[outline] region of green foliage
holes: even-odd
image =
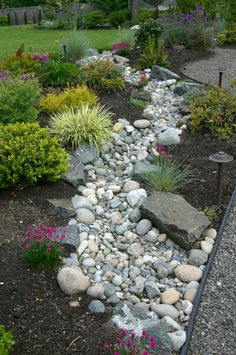
[[[37,227],[29,227],[27,228],[25,237],[23,239],[24,259],[28,267],[35,269],[40,268],[49,269],[54,268],[60,265],[63,254],[62,247],[58,243],[61,238],[61,242],[66,236],[66,229],[63,233],[60,238],[56,228],[48,227],[41,224]]]
[[[82,21],[82,25],[85,27],[90,28],[95,27],[98,25],[102,25],[104,22],[104,16],[102,12],[98,10],[96,10],[88,12],[83,16]]]
[[[227,44],[231,45],[232,44],[236,44],[236,23],[232,23],[226,30],[219,34],[218,39],[219,44],[223,44],[221,45]]]
[[[190,121],[193,132],[207,131],[220,139],[225,139],[229,137],[236,132],[236,100],[235,96],[232,96],[222,89],[218,88],[213,88],[207,92],[198,96],[190,102],[191,117]]]
[[[119,26],[128,25],[131,20],[131,15],[130,11],[123,9],[125,10],[118,10],[110,13],[109,18],[109,23],[113,26]]]
[[[7,16],[0,16],[0,26],[8,26],[8,20]]]
[[[165,49],[164,41],[162,40],[151,37],[149,37],[145,48],[142,54],[138,63],[138,64],[142,69],[145,68],[152,68],[153,65],[158,65],[162,67],[168,67],[169,65],[168,59],[168,55]]]
[[[144,109],[146,108],[148,103],[146,103],[148,102],[140,99],[136,99],[134,98],[130,100],[130,103],[134,106]]]
[[[119,35],[118,35],[116,43],[117,42],[125,42],[129,44],[129,48],[133,48],[134,46],[135,41],[134,38],[134,32],[131,30],[127,30],[129,31],[123,29],[119,31]]]
[[[32,73],[36,72],[40,67],[42,65],[29,54],[21,54],[23,55],[17,58],[15,54],[13,55],[7,56],[3,58],[0,62],[0,69],[3,70],[11,71],[13,73],[17,75],[20,74],[25,74]]]
[[[82,105],[87,104],[90,106],[97,104],[98,99],[96,95],[90,90],[85,86],[81,86],[81,87],[65,89],[62,93],[58,94],[58,95],[50,93],[40,99],[39,106],[41,111],[47,113],[52,113],[65,111],[68,109],[79,109]]]
[[[36,123],[17,123],[6,125],[7,126],[0,125],[0,188],[6,189],[6,188],[24,185],[32,185],[39,181],[52,182],[61,178],[65,173],[68,167],[68,155],[64,149],[60,146],[55,138],[50,137],[47,129],[41,127]]]
[[[184,13],[188,13],[195,9],[196,5],[200,4],[201,0],[176,0],[176,5],[177,11],[183,12]]]
[[[74,62],[86,56],[88,52],[89,46],[90,48],[89,43],[87,38],[82,31],[78,31],[74,30],[75,31],[71,31],[65,40],[66,50],[67,59],[68,59]]]
[[[93,0],[92,3],[96,5],[97,8],[101,10],[105,13],[108,14],[114,11],[116,11],[127,8],[127,0]]]
[[[160,191],[169,192],[173,192],[181,188],[191,180],[192,174],[189,167],[178,164],[177,162],[165,157],[159,156],[155,158],[153,163],[155,168],[153,168],[150,170],[146,171],[143,175],[144,180],[148,186],[156,190]]]
[[[205,213],[205,214],[211,222],[215,221],[217,218],[220,212],[220,208],[217,206],[213,206],[211,207],[206,207],[203,212]]]
[[[140,25],[140,29],[137,30],[135,34],[135,45],[139,47],[140,47],[141,51],[144,51],[147,45],[149,38],[151,37],[157,40],[159,39],[162,33],[162,27],[158,24],[157,24],[155,20],[147,20],[146,22]]]
[[[5,124],[13,123],[18,122],[29,122],[34,121],[37,117],[38,112],[36,108],[37,100],[40,94],[41,90],[39,85],[37,81],[33,79],[24,80],[17,78],[8,78],[5,80],[0,80],[0,123]]]
[[[137,16],[136,20],[137,24],[140,24],[146,22],[147,20],[154,19],[158,16],[157,15],[156,11],[150,10],[140,10]]]
[[[10,351],[15,343],[12,332],[11,331],[7,331],[5,327],[1,324],[0,325],[0,354],[3,355],[8,355]]]
[[[42,84],[43,86],[64,87],[68,85],[70,86],[77,85],[79,81],[79,72],[76,64],[63,62],[59,60],[51,60],[46,63],[40,67],[39,72],[39,80]]]
[[[110,59],[104,60],[99,60],[99,59],[95,61],[86,65],[81,68],[81,74],[82,82],[97,92],[106,92],[110,93],[111,92],[122,91],[124,88],[124,80],[121,75],[120,68],[108,60]]]
[[[51,133],[57,137],[62,144],[70,144],[74,148],[85,142],[89,142],[90,144],[95,145],[98,149],[101,144],[107,141],[111,138],[111,128],[112,124],[111,119],[111,114],[108,110],[103,107],[98,105],[91,107],[88,105],[84,105],[76,110],[70,109],[64,112],[59,113],[55,114],[51,117]]]

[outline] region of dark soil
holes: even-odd
[[[46,198],[70,198],[76,193],[76,189],[61,181],[57,183],[43,185],[17,190],[0,191],[0,223],[1,227],[0,238],[0,322],[13,332],[16,342],[12,355],[59,355],[68,354],[95,355],[99,354],[102,344],[113,335],[113,331],[108,332],[104,325],[109,318],[109,310],[102,316],[93,316],[88,311],[89,299],[84,295],[68,296],[61,292],[56,281],[56,271],[34,271],[27,269],[22,258],[21,239],[27,226],[41,223],[52,226],[59,226],[66,224],[68,220],[55,216],[51,216],[47,207]],[[194,171],[194,180],[180,192],[192,205],[202,210],[217,204],[216,191],[216,176],[217,166],[208,160],[209,155],[222,150],[229,154],[234,156],[234,161],[224,167],[225,185],[222,203],[221,216],[228,202],[235,185],[236,157],[236,138],[232,139],[226,142],[220,142],[207,135],[192,136],[187,132],[182,138],[182,144],[172,149],[170,153],[189,164]],[[114,119],[122,117],[132,121],[140,117],[142,111],[129,103],[129,89],[125,92],[102,96],[102,103],[110,107],[115,114]],[[182,64],[182,54],[173,58],[173,65]],[[79,306],[75,307],[70,306],[70,301],[79,301]]]

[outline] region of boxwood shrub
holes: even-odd
[[[0,125],[0,188],[4,189],[10,187],[30,185],[34,184],[38,181],[45,181],[52,182],[61,178],[65,173],[68,167],[68,155],[55,138],[50,137],[47,129],[41,127],[36,123],[15,123],[17,124]]]

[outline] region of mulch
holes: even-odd
[[[27,226],[41,223],[52,226],[60,226],[66,224],[69,220],[50,215],[46,202],[48,198],[70,198],[78,191],[64,182],[60,181],[53,184],[41,184],[23,189],[11,189],[0,192],[0,266],[0,322],[13,332],[16,342],[12,354],[19,355],[55,355],[72,354],[91,355],[100,354],[102,346],[107,340],[113,339],[113,331],[107,331],[105,324],[110,315],[109,310],[105,315],[95,316],[88,312],[88,304],[90,300],[84,295],[67,296],[59,288],[56,281],[56,271],[40,270],[33,271],[26,268],[22,258],[21,239]],[[236,157],[236,139],[233,138],[225,142],[220,142],[208,135],[192,136],[189,131],[183,135],[181,145],[171,149],[170,153],[190,165],[194,172],[194,180],[179,192],[196,208],[203,210],[217,204],[216,182],[217,166],[208,160],[209,155],[222,150],[229,154],[234,156],[234,161],[224,168],[225,187],[223,195],[221,212],[216,223],[217,227],[235,185]],[[101,102],[115,112],[114,119],[121,117],[125,118],[132,122],[136,119],[141,117],[142,110],[129,104],[130,90],[124,92],[101,96]],[[170,54],[171,69],[177,72],[184,60],[194,60],[199,54],[183,50],[180,54],[176,53]],[[74,308],[70,306],[70,301],[79,301],[79,306]]]

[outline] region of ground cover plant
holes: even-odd
[[[106,109],[102,106],[98,105],[91,107],[87,105],[82,105],[78,110],[70,109],[64,112],[58,113],[51,116],[50,126],[50,130],[53,135],[63,144],[70,144],[74,148],[78,147],[82,143],[88,142],[98,148],[104,143],[108,141],[111,137],[111,129],[112,125],[111,118],[111,113]]]
[[[14,340],[12,332],[7,330],[6,329],[1,323],[0,325],[0,354],[3,355],[8,355],[10,350],[11,350],[15,343]]]
[[[42,112],[48,113],[53,113],[62,111],[66,111],[68,109],[76,109],[80,108],[84,103],[90,106],[94,106],[98,101],[98,97],[89,89],[85,86],[80,86],[75,88],[68,88],[58,94],[50,93],[44,96],[42,96],[39,102],[39,107]]]
[[[4,72],[0,72],[0,87],[0,123],[5,124],[19,122],[30,122],[35,121],[37,117],[38,111],[36,107],[37,101],[41,92],[40,86],[37,80],[32,78],[26,74],[20,77],[13,77]]]
[[[109,93],[124,90],[124,80],[121,74],[121,69],[112,63],[109,59],[103,60],[98,59],[89,64],[83,65],[80,69],[81,81],[89,87],[97,92],[107,92]]]
[[[193,132],[206,131],[211,133],[220,139],[225,139],[235,134],[236,130],[236,100],[234,95],[231,95],[224,90],[219,88],[214,88],[204,93],[203,93],[198,96],[190,102],[191,116],[191,126]]]
[[[57,228],[45,226],[41,223],[39,226],[29,227],[27,229],[24,237],[22,246],[24,251],[23,254],[24,259],[28,267],[35,269],[39,268],[48,269],[57,267],[62,263],[63,250],[59,243],[61,241],[66,238],[66,228],[60,236],[58,233]]]
[[[44,86],[60,87],[64,87],[68,85],[77,85],[79,82],[79,74],[78,69],[76,64],[71,63],[62,61],[59,59],[54,59],[56,60],[51,60],[46,63],[44,64],[46,65],[41,66],[38,72],[38,75],[40,83]]]
[[[60,146],[55,138],[51,138],[46,128],[42,128],[36,123],[14,123],[16,124],[0,125],[0,188],[4,189],[21,185],[25,186],[34,184],[38,181],[53,182],[61,178],[65,173],[69,166],[67,163],[68,156],[65,150]]]

